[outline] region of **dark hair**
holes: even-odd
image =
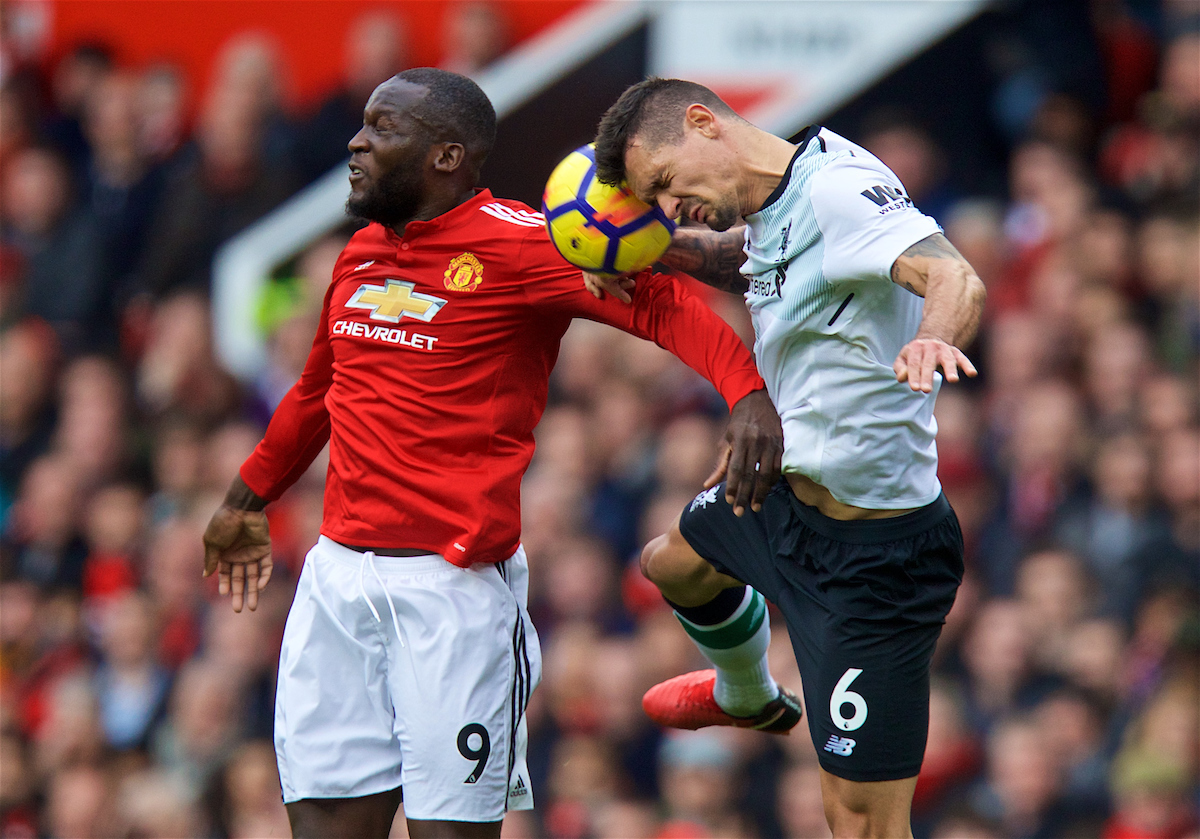
[[[428,94],[411,112],[436,133],[432,140],[462,143],[476,176],[493,147],[496,135],[496,115],[493,105],[482,89],[468,77],[436,68],[422,67],[402,71],[395,78],[427,88]]]
[[[638,137],[651,149],[664,143],[679,140],[683,131],[684,113],[691,104],[701,104],[724,116],[740,119],[736,113],[708,87],[686,80],[651,77],[628,88],[606,112],[599,123],[595,146],[597,177],[603,183],[615,185],[625,180],[625,153],[632,139]]]

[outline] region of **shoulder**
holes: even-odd
[[[533,229],[544,230],[545,220],[544,216],[523,202],[494,197],[479,204],[478,213],[498,223],[497,229],[508,235],[521,237],[524,232]]]

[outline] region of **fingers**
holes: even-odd
[[[245,566],[245,604],[252,612],[256,609],[258,601],[258,594],[261,587],[260,582],[260,567],[259,563],[248,563]]]
[[[232,605],[235,612],[240,613],[244,605],[246,577],[246,564],[233,564],[231,570],[231,595]]]
[[[968,377],[975,377],[978,373],[977,369],[966,355],[956,348],[953,348],[956,360],[963,371]]]
[[[718,463],[714,470],[706,480],[703,485],[704,489],[709,489],[718,484],[723,480],[727,474],[732,448],[726,445],[721,455]]]
[[[632,303],[632,297],[630,293],[637,283],[633,277],[625,276],[606,276],[598,275],[587,272],[583,272],[585,287],[599,300],[606,292],[626,304]]]
[[[259,563],[259,570],[258,591],[262,591],[266,586],[270,580],[273,568],[273,561],[270,553]]]
[[[772,445],[771,451],[763,453],[760,457],[754,483],[754,489],[751,501],[751,509],[755,512],[760,512],[768,494],[777,481],[780,473],[782,452]]]
[[[583,274],[585,287],[595,298],[600,299],[603,297],[603,288],[599,282],[599,278],[592,274],[585,272]]]
[[[204,565],[202,576],[204,578],[208,577],[217,570],[219,559],[220,549],[206,541],[204,546],[205,550]]]
[[[756,480],[756,462],[746,447],[735,443],[730,459],[726,483],[726,500],[733,508],[735,516],[741,517],[750,504]]]
[[[957,348],[938,340],[914,340],[903,348],[892,365],[898,382],[902,383],[907,382],[912,390],[927,393],[932,392],[935,372],[941,368],[946,381],[953,383],[959,381],[959,367],[968,376],[977,376],[977,370],[968,358]]]

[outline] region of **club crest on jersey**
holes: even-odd
[[[448,290],[457,291],[473,291],[481,284],[483,276],[483,265],[475,255],[468,252],[464,252],[450,261],[448,267],[444,273],[444,285]]]
[[[415,291],[415,283],[391,279],[386,279],[386,285],[362,284],[346,303],[346,307],[372,310],[368,313],[371,319],[397,323],[404,317],[410,317],[426,322],[430,322],[447,300]]]

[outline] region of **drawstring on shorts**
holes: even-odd
[[[374,576],[379,583],[384,593],[396,633],[401,646],[406,646],[393,601],[382,578],[377,569],[375,562],[375,554],[372,550],[362,553],[362,560],[360,566],[360,592],[377,622],[381,622],[381,616],[366,592],[364,583],[365,569],[369,563]]]

